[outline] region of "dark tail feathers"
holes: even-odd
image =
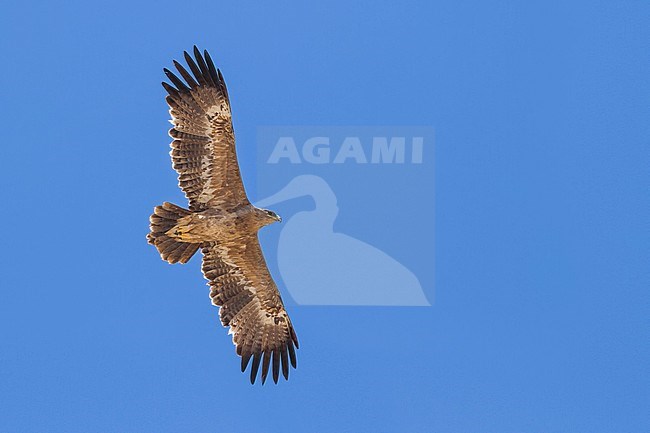
[[[154,212],[150,218],[150,228],[151,232],[147,235],[148,242],[157,248],[163,260],[165,260],[170,263],[187,263],[198,249],[200,244],[187,243],[179,241],[169,236],[165,233],[177,224],[178,219],[191,214],[191,212],[171,203],[166,202],[161,206],[154,207]]]

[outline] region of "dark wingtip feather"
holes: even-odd
[[[187,51],[184,51],[184,57],[193,74],[196,79],[201,85],[205,85],[206,83],[202,75],[202,74],[194,60],[191,56]]]
[[[204,68],[202,66],[202,62],[204,65],[204,61],[200,51],[196,45],[194,45],[193,50],[194,57],[196,61],[202,72],[204,72]]]
[[[269,370],[270,361],[271,355],[271,351],[267,350],[264,353],[263,363],[262,368],[262,384],[264,384],[266,380]]]
[[[241,361],[241,372],[243,373],[246,369],[250,361],[252,355],[251,353],[247,353],[243,355]]]
[[[176,87],[177,89],[182,90],[189,90],[189,89],[185,83],[181,80],[172,72],[169,69],[165,68],[163,70],[166,75],[170,80]]]
[[[217,73],[220,84],[221,82],[221,87],[227,100],[229,101],[229,96],[226,84],[220,69],[217,69]]]
[[[216,86],[218,83],[214,82],[210,74],[209,69],[198,48],[194,45],[194,54],[204,80],[205,80],[206,84]]]
[[[204,55],[212,81],[217,85],[223,88],[226,87],[220,74],[217,70],[207,50],[204,50]]]
[[[171,97],[178,97],[178,90],[166,82],[162,82],[161,84]]]
[[[251,367],[250,376],[250,380],[251,384],[254,384],[255,382],[261,359],[261,353],[256,353],[253,358],[253,362]]]
[[[273,350],[273,358],[272,369],[273,379],[274,383],[278,384],[279,374],[280,363],[279,352],[277,348]]]
[[[190,87],[194,88],[198,86],[197,82],[194,79],[187,71],[178,61],[174,60],[173,61],[174,65],[179,72],[190,86]]]
[[[291,341],[289,341],[287,345],[289,352],[290,361],[293,368],[297,368],[296,356],[295,351],[293,345]]]
[[[285,379],[286,380],[288,380],[289,374],[289,364],[286,345],[280,349],[281,358],[282,372]]]
[[[290,327],[291,337],[294,343],[296,348],[299,348],[299,344],[298,341],[297,336],[293,328],[294,327]]]

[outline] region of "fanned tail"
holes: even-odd
[[[178,220],[183,217],[191,214],[190,211],[180,207],[171,203],[165,202],[160,206],[156,206],[153,213],[150,218],[150,228],[151,232],[147,235],[148,242],[157,248],[163,260],[165,260],[170,263],[187,263],[199,248],[200,244],[182,242],[165,234],[176,225]]]

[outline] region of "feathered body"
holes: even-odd
[[[146,239],[158,249],[162,258],[170,263],[187,263],[199,248],[203,255],[202,271],[210,287],[210,296],[214,305],[219,306],[222,325],[230,327],[237,354],[242,357],[241,368],[243,372],[252,359],[250,379],[254,384],[260,365],[263,384],[271,367],[273,381],[277,383],[280,371],[288,380],[289,364],[296,368],[295,350],[298,346],[298,340],[276,285],[271,276],[263,256],[257,237],[257,230],[280,219],[273,211],[256,208],[248,201],[238,167],[228,93],[221,72],[216,69],[206,50],[203,54],[194,46],[194,60],[186,51],[184,55],[192,74],[174,60],[176,68],[185,81],[166,69],[165,73],[173,85],[163,82],[174,128],[170,129],[172,166],[178,173],[179,184],[189,201],[189,210],[167,202],[155,208],[150,220],[151,231]]]
[[[191,243],[199,243],[207,241],[218,241],[222,244],[233,242],[237,243],[241,237],[242,233],[255,234],[261,227],[276,221],[268,216],[265,212],[249,204],[232,210],[217,208],[209,208],[203,211],[194,212],[180,218],[172,229],[168,231],[167,235],[182,242]]]

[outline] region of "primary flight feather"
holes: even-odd
[[[183,53],[190,71],[174,60],[174,65],[182,79],[168,69],[163,70],[171,83],[161,83],[168,94],[166,98],[174,127],[168,133],[173,139],[170,152],[173,167],[178,173],[179,185],[189,201],[189,210],[166,202],[156,207],[150,218],[150,232],[147,237],[148,242],[156,246],[162,258],[170,263],[186,263],[199,248],[203,255],[202,271],[210,287],[210,295],[213,304],[220,307],[220,317],[223,325],[230,328],[237,354],[241,356],[241,371],[245,371],[251,359],[250,380],[254,384],[261,364],[261,379],[263,384],[271,367],[273,379],[277,384],[280,372],[288,379],[290,365],[296,367],[297,338],[277,287],[270,274],[258,241],[257,232],[262,227],[281,220],[274,212],[254,207],[247,198],[242,181],[237,160],[229,97],[222,74],[215,66],[207,51],[202,54],[195,45],[193,55]]]

